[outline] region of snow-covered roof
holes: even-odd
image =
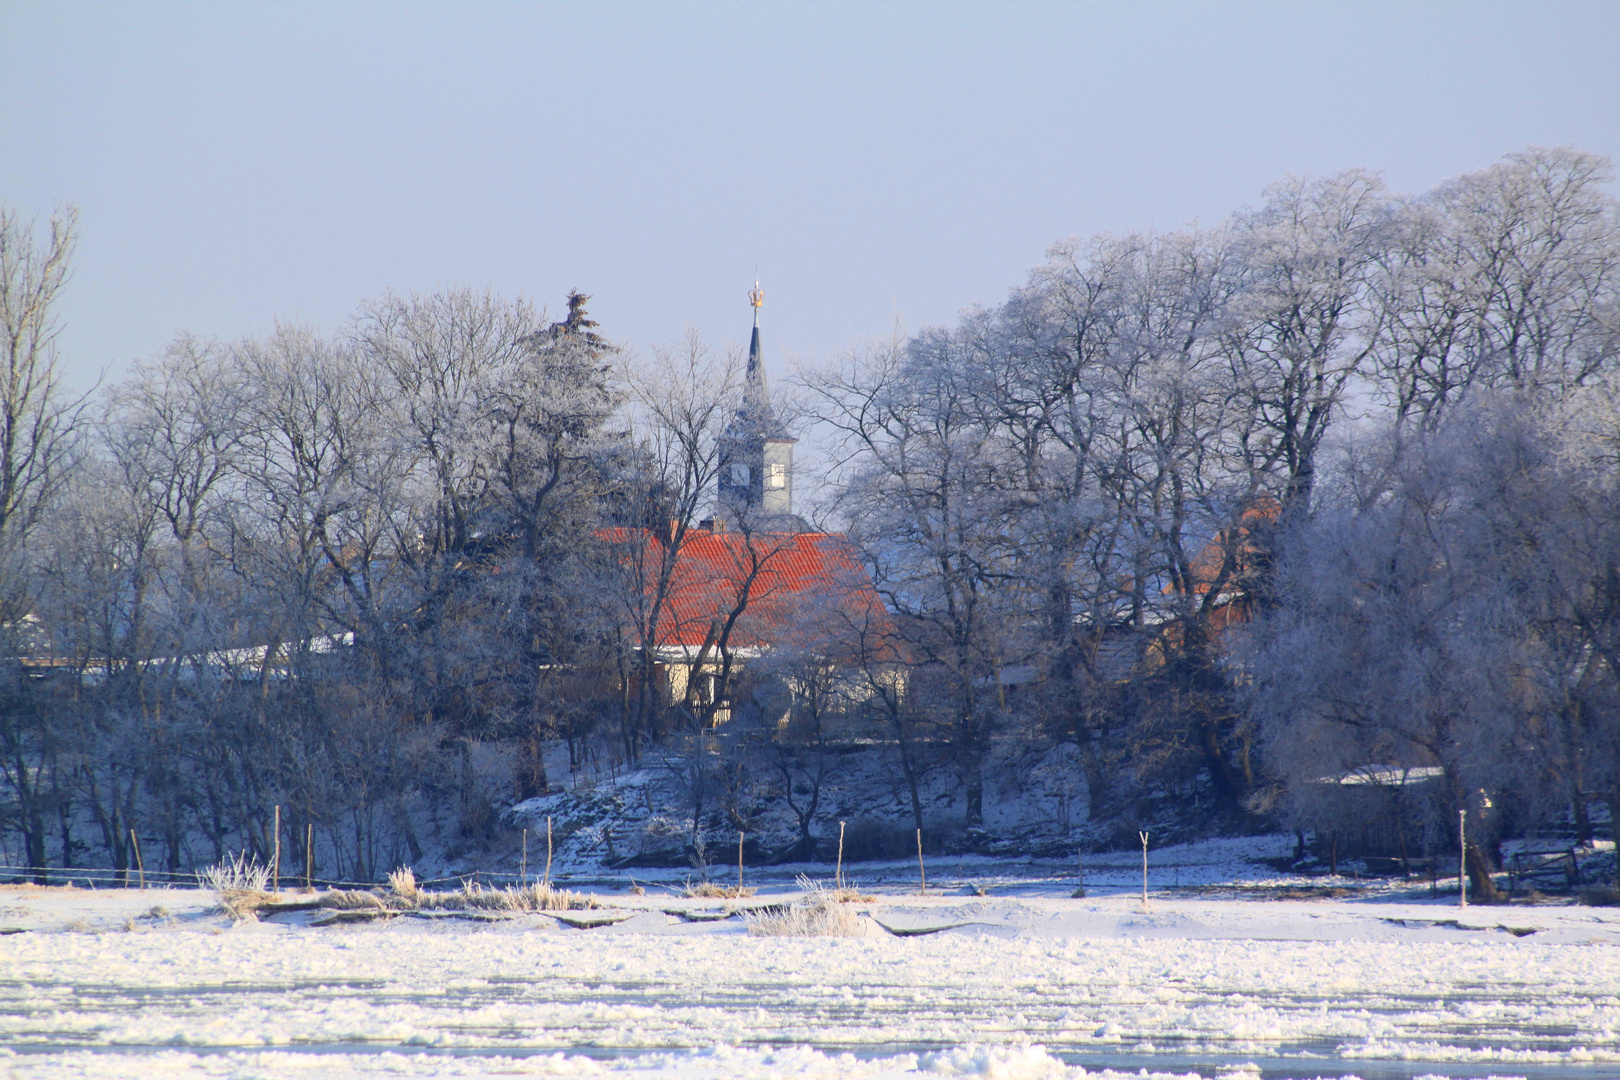
[[[1323,784],[1336,784],[1344,786],[1374,785],[1399,787],[1428,781],[1444,776],[1444,769],[1438,766],[1408,767],[1385,765],[1364,765],[1335,776],[1321,777],[1313,782]]]

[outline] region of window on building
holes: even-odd
[[[770,489],[784,489],[787,485],[787,466],[782,463],[769,463],[766,467],[765,486]]]

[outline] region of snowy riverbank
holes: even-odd
[[[1467,909],[1390,888],[1339,898],[1264,900],[1158,893],[1145,912],[1122,867],[1100,870],[1085,899],[1040,876],[998,875],[973,867],[984,896],[954,880],[925,896],[898,884],[867,886],[857,938],[751,937],[743,918],[688,920],[724,914],[728,901],[674,896],[673,889],[601,890],[594,897],[629,917],[615,925],[580,931],[539,912],[483,923],[414,918],[313,929],[306,911],[236,925],[212,910],[212,895],[195,891],[0,888],[0,925],[24,931],[0,938],[0,1071],[37,1079],[92,1074],[190,1077],[620,1075],[644,1078],[948,1075],[1046,1078],[1129,1072],[1186,1076],[1620,1076],[1620,910],[1548,905]],[[793,890],[768,884],[741,906],[783,903]],[[890,931],[955,927],[916,937]]]

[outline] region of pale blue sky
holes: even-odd
[[[278,316],[334,329],[368,296],[467,283],[530,296],[556,312],[571,286],[594,294],[591,309],[609,335],[641,350],[695,326],[718,344],[744,339],[755,262],[766,291],[766,340],[773,369],[788,351],[816,359],[888,330],[898,315],[909,328],[952,320],[965,305],[999,300],[1060,236],[1220,219],[1284,173],[1378,167],[1397,190],[1418,190],[1530,143],[1565,144],[1620,157],[1620,3],[792,4],[41,4],[0,0],[0,200],[43,217],[58,200],[81,207],[83,239],[65,307],[64,359],[77,385],[158,350],[180,329],[224,337],[264,331]]]

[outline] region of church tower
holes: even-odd
[[[789,436],[772,409],[768,395],[760,341],[759,312],[764,300],[757,281],[748,295],[753,311],[753,328],[744,382],[742,403],[721,438],[719,449],[719,498],[724,516],[739,521],[748,520],[768,531],[803,531],[803,523],[793,516],[792,501],[793,480],[792,463],[793,446],[797,440]]]

